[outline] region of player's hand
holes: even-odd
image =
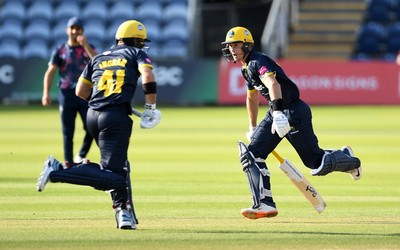
[[[160,123],[162,115],[161,111],[160,111],[157,109],[155,109],[155,104],[153,107],[149,106],[148,108],[146,104],[146,108],[144,112],[142,113],[140,127],[144,129],[149,129],[154,127]]]
[[[257,127],[249,127],[249,131],[247,132],[246,133],[246,137],[249,142],[251,142],[254,132]]]
[[[52,102],[52,101],[49,95],[43,95],[42,100],[42,105],[45,106],[49,106]]]
[[[76,39],[79,44],[84,47],[85,46],[88,44],[86,37],[83,35],[81,34],[77,36]]]
[[[280,138],[282,138],[289,132],[291,128],[287,118],[282,112],[283,111],[273,111],[272,117],[273,115],[273,121],[271,129],[271,132],[274,134],[276,131]]]

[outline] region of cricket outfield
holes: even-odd
[[[246,141],[245,134],[248,127],[245,107],[194,107],[188,108],[158,107],[163,113],[162,121],[156,128],[147,130],[139,128],[139,118],[131,117],[135,122],[129,152],[132,169],[133,196],[137,215],[140,223],[136,231],[116,230],[109,194],[87,187],[49,183],[42,193],[36,192],[36,182],[44,161],[50,153],[62,160],[62,140],[61,125],[56,106],[45,108],[38,106],[18,107],[0,106],[0,249],[252,249],[400,249],[400,106],[312,106],[314,126],[321,148],[339,148],[346,144],[351,146],[363,164],[363,178],[354,182],[348,174],[335,173],[322,177],[311,177],[292,147],[284,140],[276,150],[284,157],[289,159],[319,191],[327,203],[327,208],[319,215],[278,167],[278,162],[271,156],[266,160],[271,173],[272,190],[280,215],[271,219],[248,220],[241,216],[240,209],[251,206],[251,197],[246,178],[238,158],[237,140]],[[81,123],[77,120],[75,140],[75,153],[83,136]],[[94,162],[98,162],[99,154],[97,147],[93,145],[88,157]]]

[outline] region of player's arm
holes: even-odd
[[[275,77],[271,72],[270,74],[266,76],[261,79],[264,85],[268,88],[271,101],[277,100],[278,99],[282,99],[282,94],[280,85],[277,81]]]
[[[79,97],[85,100],[89,100],[90,97],[92,92],[92,86],[93,86],[92,82],[86,79],[81,76],[78,81],[75,91],[75,94]]]
[[[273,121],[271,131],[273,133],[277,132],[278,136],[282,138],[290,131],[290,125],[287,117],[282,112],[284,108],[283,105],[281,86],[277,81],[273,73],[269,73],[261,79],[264,85],[268,88],[270,97],[272,104],[272,113]]]
[[[139,69],[142,79],[142,85],[145,95],[145,100],[146,104],[156,104],[156,86],[155,77],[151,67],[147,66],[140,66]]]
[[[247,90],[246,106],[247,108],[249,123],[249,129],[254,128],[257,126],[257,121],[259,104],[259,100],[258,91],[255,89],[251,89],[253,90]]]
[[[44,76],[43,85],[43,89],[42,104],[43,106],[47,106],[51,104],[51,100],[50,93],[52,82],[53,84],[54,77],[58,68],[59,67],[55,64],[49,64]]]
[[[140,124],[141,128],[152,128],[159,124],[161,120],[161,113],[156,107],[157,87],[154,74],[150,65],[141,65],[139,68],[142,78],[142,86],[145,96],[145,111],[143,112],[141,117],[142,119]]]

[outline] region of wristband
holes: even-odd
[[[281,98],[277,99],[276,99],[270,102],[272,103],[271,107],[272,105],[272,110],[275,111],[283,111],[283,101]]]
[[[146,103],[145,105],[145,109],[152,110],[156,109],[156,104],[150,104]]]
[[[156,94],[157,90],[157,86],[156,82],[147,82],[149,83],[142,84],[142,87],[145,95],[150,94]]]

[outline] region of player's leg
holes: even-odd
[[[325,151],[319,147],[317,136],[315,134],[312,125],[312,114],[310,109],[308,105],[302,101],[299,100],[296,104],[291,107],[289,112],[286,112],[290,122],[291,128],[289,132],[286,137],[291,144],[294,148],[305,166],[311,169],[316,169],[320,164]]]
[[[260,161],[254,158],[253,154],[249,150],[246,145],[242,142],[238,142],[240,155],[240,160],[243,166],[243,170],[246,174],[248,182],[252,196],[253,203],[252,207],[243,209],[241,211],[242,215],[250,219],[256,219],[264,217],[275,217],[278,213],[275,203],[273,202],[272,195],[271,191],[264,186],[270,184],[269,181],[270,174],[266,166],[259,166]]]
[[[293,146],[305,165],[312,170],[311,171],[312,175],[325,175],[333,171],[350,172],[360,168],[360,162],[358,158],[354,157],[354,155],[347,154],[342,150],[324,150],[319,147],[317,138],[313,130],[312,123],[312,116],[311,111],[308,105],[302,101],[299,101],[290,111],[290,119],[292,127],[292,130],[288,133],[287,138]]]
[[[78,98],[81,100],[77,100],[79,106],[79,110],[78,111],[82,121],[84,132],[85,130],[85,134],[84,136],[82,145],[78,153],[74,158],[74,162],[80,162],[85,159],[89,151],[93,141],[93,139],[92,135],[88,131],[86,119],[88,110],[88,105],[86,101],[82,99]]]
[[[113,203],[113,208],[116,214],[117,228],[124,229],[136,229],[136,224],[133,219],[131,213],[129,213],[127,205],[128,197],[125,166],[127,161],[127,155],[132,127],[132,121],[131,119],[124,110],[118,109],[111,109],[105,111],[103,110],[99,116],[98,123],[100,132],[98,138],[98,143],[101,155],[101,164],[104,168],[124,176],[125,178],[125,186],[122,188],[115,189],[111,191],[111,196]]]
[[[276,216],[278,212],[276,208],[276,205],[273,199],[271,190],[270,175],[265,160],[267,157],[278,144],[281,140],[278,135],[271,133],[272,118],[268,113],[267,117],[262,120],[254,132],[251,142],[248,147],[248,151],[252,154],[243,155],[241,160],[248,158],[249,163],[253,157],[255,164],[250,164],[247,172],[245,166],[243,166],[249,181],[249,186],[252,181],[248,176],[252,177],[255,189],[255,195],[253,195],[253,205],[251,208],[241,210],[243,215],[249,218],[271,217]],[[254,200],[254,198],[259,196],[260,206],[259,208]],[[258,210],[264,210],[268,212],[266,213]]]
[[[139,222],[137,218],[134,206],[134,203],[132,195],[132,191],[131,178],[130,173],[131,175],[131,167],[129,161],[127,161],[126,164],[125,169],[127,177],[126,176],[127,186],[126,188],[128,196],[127,206],[127,210],[131,213],[133,221],[133,224],[139,224]]]
[[[77,113],[73,105],[69,102],[70,96],[70,91],[66,90],[61,90],[59,100],[59,108],[62,126],[64,156],[64,160],[73,165],[73,140],[75,128],[75,121]]]
[[[99,164],[94,163],[82,164],[72,167],[64,169],[62,164],[53,157],[53,156],[49,156],[45,163],[42,171],[38,179],[37,186],[38,191],[43,191],[46,185],[49,181],[55,183],[59,182],[79,185],[90,186],[96,189],[105,191],[113,189],[124,189],[126,186],[126,179],[124,175],[119,174],[108,171],[101,168]]]

